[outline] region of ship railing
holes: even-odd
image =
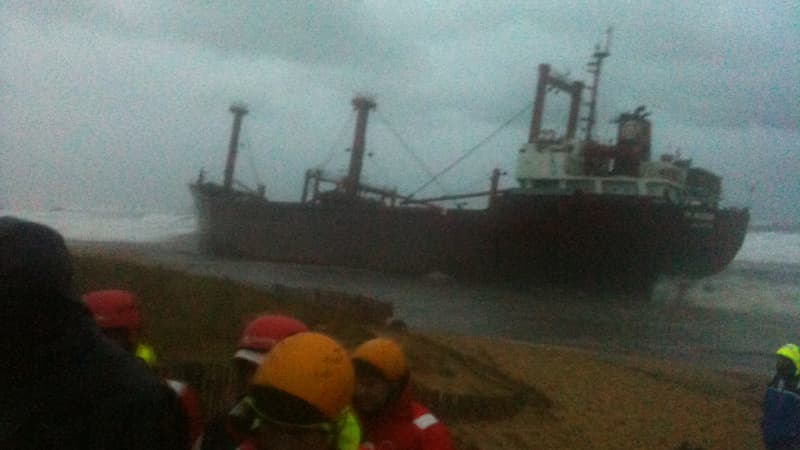
[[[344,184],[346,180],[341,179],[324,175],[321,171],[311,171],[307,174],[306,181],[306,187],[303,194],[303,203],[308,200],[307,187],[310,182],[313,182],[313,192],[310,199],[312,201],[320,195],[319,183],[328,183],[334,185],[336,189],[340,189]],[[399,200],[403,202],[410,199],[410,197],[400,194],[396,190],[377,187],[368,185],[364,183],[359,183],[356,191],[362,194],[369,194],[379,196],[382,202],[388,200],[393,207]]]
[[[494,194],[503,194],[509,190],[500,190],[494,191],[488,190],[490,191],[484,191],[478,192],[444,196],[416,199],[409,198],[400,203],[403,204],[427,204],[431,203],[464,199],[490,196]]]

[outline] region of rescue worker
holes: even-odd
[[[247,324],[243,331],[233,357],[233,362],[236,376],[234,385],[229,393],[231,405],[237,405],[244,396],[250,380],[267,353],[279,342],[289,336],[302,332],[308,331],[307,326],[300,321],[287,316],[275,315],[263,315],[253,320]],[[195,449],[208,450],[230,450],[239,448],[248,431],[249,423],[244,423],[247,419],[243,418],[241,408],[234,408],[211,420],[208,424],[204,433],[194,446]]]
[[[761,424],[763,441],[767,450],[777,450],[800,449],[800,392],[798,392],[798,378],[800,374],[800,348],[794,344],[785,344],[776,351],[776,373],[769,385],[763,403],[763,416]]]
[[[353,405],[362,422],[364,438],[363,448],[374,450],[392,449],[397,450],[452,450],[452,440],[448,429],[425,407],[413,399],[409,384],[410,373],[404,352],[396,341],[386,338],[375,338],[360,345],[354,352],[352,357],[356,375],[356,388],[354,396]]]
[[[343,428],[344,413],[352,399],[354,384],[354,371],[346,350],[332,338],[319,333],[305,332],[287,338],[275,346],[253,376],[248,391],[241,403],[249,418],[252,436],[242,447],[260,450],[334,450],[338,447],[339,435]]]
[[[0,222],[0,372],[0,449],[173,449],[185,447],[186,437],[181,423],[172,419],[180,413],[180,407],[171,391],[134,357],[102,338],[88,310],[74,293],[72,283],[72,259],[60,234],[45,226],[11,217],[1,217]]]
[[[124,290],[100,290],[84,294],[83,299],[94,317],[97,325],[104,335],[116,343],[126,351],[134,354],[144,361],[152,370],[156,370],[157,355],[153,348],[143,343],[140,338],[142,326],[142,319],[138,300],[135,294]],[[182,404],[188,437],[186,446],[190,448],[192,444],[202,433],[204,421],[200,398],[196,391],[184,381],[168,378],[164,378],[165,382],[173,391]]]
[[[287,337],[310,330],[304,323],[294,318],[282,315],[262,315],[249,323],[244,329],[233,358],[237,382],[231,395],[235,398],[234,404],[238,404],[244,395],[255,371],[275,345]],[[227,450],[239,448],[246,435],[248,430],[242,430],[243,411],[239,408],[234,408],[209,422],[203,435],[195,444],[194,448],[200,450]],[[338,450],[356,450],[360,442],[361,434],[360,427],[354,415],[350,413],[345,416],[345,425],[339,436]]]
[[[309,331],[308,327],[302,322],[294,318],[281,315],[264,315],[256,318],[247,325],[241,335],[234,357],[234,363],[236,367],[240,394],[244,393],[255,371],[275,345],[287,337],[303,332]]]

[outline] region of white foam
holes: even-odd
[[[775,263],[800,264],[800,233],[760,232],[752,232],[748,233],[741,249],[734,260],[767,263]]]
[[[192,215],[154,213],[150,214],[146,213],[131,214],[126,212],[102,211],[16,211],[2,210],[0,214],[14,216],[47,225],[58,231],[68,240],[138,242],[159,242],[194,232],[195,228],[195,221]]]
[[[747,272],[739,272],[735,271],[730,273],[726,272],[701,280],[685,282],[682,289],[681,280],[661,280],[656,286],[654,293],[654,300],[661,302],[687,302],[700,307],[735,311],[744,313],[757,312],[764,314],[796,317],[800,317],[800,285],[793,283],[776,283],[753,276]]]

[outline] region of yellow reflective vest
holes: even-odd
[[[136,356],[144,360],[147,365],[152,368],[155,368],[157,361],[157,355],[154,349],[150,346],[146,344],[139,343],[136,348],[135,352]]]
[[[339,417],[337,424],[338,432],[337,450],[358,450],[361,442],[361,427],[357,418],[353,411],[349,408],[346,408]]]

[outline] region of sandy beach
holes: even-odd
[[[788,268],[783,280],[767,279],[753,282],[754,268],[745,264],[734,264],[722,274],[694,283],[681,297],[677,281],[661,281],[651,299],[604,297],[600,298],[578,292],[548,288],[524,288],[462,284],[444,277],[400,277],[353,269],[212,258],[198,254],[191,239],[186,238],[157,244],[72,242],[77,251],[118,257],[189,273],[226,278],[257,287],[280,285],[343,291],[378,298],[392,303],[396,316],[415,329],[475,336],[499,337],[541,344],[565,345],[608,354],[631,354],[686,363],[710,369],[743,371],[762,375],[772,367],[772,349],[796,339],[797,297],[800,293],[800,269]],[[787,311],[773,310],[780,305],[774,298],[764,299],[769,295],[785,297]],[[783,273],[772,269],[770,276]]]
[[[181,343],[207,323],[205,350],[210,355],[224,355],[243,318],[254,311],[277,308],[267,300],[245,300],[265,290],[291,286],[347,292],[393,303],[394,315],[408,324],[412,332],[403,338],[416,371],[415,381],[422,395],[440,408],[440,413],[451,425],[460,448],[477,449],[577,448],[705,449],[760,448],[760,399],[771,372],[773,339],[793,330],[790,323],[773,315],[702,307],[679,298],[635,299],[594,298],[577,293],[547,289],[522,291],[500,286],[471,286],[440,278],[402,278],[354,270],[244,261],[224,261],[198,255],[187,242],[179,241],[163,244],[98,243],[70,242],[71,249],[91,267],[105,260],[94,285],[119,276],[123,283],[138,283],[114,263],[143,268],[145,276],[158,280],[137,285],[150,292],[177,291],[175,277],[190,276],[227,283],[222,298],[207,302],[200,290],[174,296],[195,297],[198,304],[151,305],[153,317],[162,329],[172,316],[200,315],[193,325],[164,336],[166,357],[188,353]],[[366,334],[384,334],[390,331],[374,325],[355,331],[348,329],[347,319],[326,323],[318,305],[308,310],[294,304],[292,311],[347,342],[355,343]],[[706,280],[706,285],[691,287],[706,292],[724,285],[727,278]],[[237,317],[225,324],[206,318]],[[240,297],[241,304],[231,305],[229,297]],[[224,313],[214,302],[227,301]],[[216,363],[224,365],[226,356],[219,356]]]

